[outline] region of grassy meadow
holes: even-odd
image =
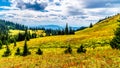
[[[41,37],[33,39],[29,39],[31,40],[27,42],[29,50],[31,51],[31,55],[25,56],[26,57],[20,56],[15,56],[16,49],[19,47],[22,53],[23,50],[24,42],[25,41],[17,42],[17,46],[15,48],[13,43],[9,45],[9,47],[11,51],[11,56],[7,57],[2,57],[6,47],[4,46],[3,45],[3,49],[0,50],[0,68],[120,68],[120,51],[115,49],[112,49],[109,44],[114,35],[114,31],[119,23],[120,22],[116,21],[120,19],[120,15],[115,15],[115,16],[108,18],[107,19],[95,24],[92,28],[87,28],[83,30],[79,31],[76,32],[75,35],[67,35],[51,36]],[[76,51],[78,47],[80,47],[81,43],[87,49],[86,53],[82,53],[78,54]],[[73,52],[72,54],[65,54],[64,51],[68,46],[69,45],[71,45]],[[39,55],[35,54],[38,48],[41,48],[42,52],[43,50],[43,55]],[[14,35],[20,32],[17,30],[10,30],[11,34]],[[43,33],[43,31],[39,32],[37,33]]]

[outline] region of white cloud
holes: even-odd
[[[97,3],[100,3],[100,1],[94,0],[90,1],[92,0],[11,0],[11,6],[9,7],[3,6],[5,7],[0,7],[1,8],[5,8],[10,10],[8,10],[0,11],[0,15],[2,19],[3,18],[12,21],[28,25],[38,25],[38,22],[41,25],[50,24],[54,24],[63,26],[64,25],[67,23],[72,26],[79,26],[88,25],[92,22],[93,23],[97,21],[102,18],[105,18],[107,16],[113,15],[118,13],[120,10],[117,6],[119,6],[120,5],[112,2],[117,2],[118,0],[114,1],[116,0],[107,1],[109,0],[101,0],[102,5],[98,4],[99,5],[93,6]],[[37,3],[40,7],[35,7]],[[44,9],[41,9],[41,5],[42,7]],[[114,7],[112,6],[113,4],[114,6]],[[30,5],[32,6],[27,6]],[[99,8],[96,8],[97,7]],[[40,10],[42,11],[39,11]],[[4,18],[3,16],[4,15]]]

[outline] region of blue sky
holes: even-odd
[[[0,19],[3,19],[15,22],[15,23],[19,23],[32,26],[39,25],[49,25],[51,24],[63,26],[67,23],[71,26],[86,26],[90,24],[90,23],[94,23],[98,21],[100,19],[105,18],[105,17],[114,15],[120,12],[120,8],[119,10],[120,4],[120,0],[0,0]]]

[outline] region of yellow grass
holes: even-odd
[[[44,31],[42,30],[34,30],[36,31],[29,30],[31,34],[34,33],[38,34],[36,35],[41,35],[41,33],[44,37],[46,35]],[[18,33],[22,33],[26,31],[20,30],[9,30],[9,34],[12,35],[17,35]]]

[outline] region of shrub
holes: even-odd
[[[21,49],[17,48],[15,55],[20,55],[20,50]]]
[[[86,48],[85,50],[82,44],[77,50],[77,53],[85,53],[86,52]]]
[[[16,47],[16,40],[14,38],[14,47]]]
[[[93,26],[91,22],[89,28],[92,28]]]
[[[38,50],[36,53],[36,54],[41,55],[43,54],[43,52],[39,47]]]
[[[0,39],[0,49],[2,49],[2,41]]]
[[[114,49],[120,49],[120,24],[117,29],[116,27],[116,31],[114,33],[115,36],[113,38],[110,42],[111,47]]]
[[[6,46],[6,50],[2,56],[5,57],[9,56],[10,54],[11,56],[11,52],[7,44]]]
[[[72,49],[70,45],[69,45],[67,49],[64,51],[66,55],[67,54],[69,54],[67,53],[72,54]]]

